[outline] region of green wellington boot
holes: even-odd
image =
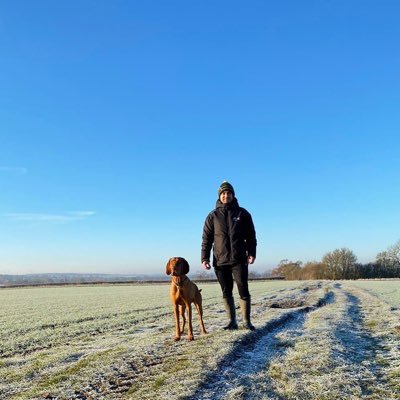
[[[250,296],[249,298],[244,300],[240,298],[240,305],[244,326],[245,328],[250,330],[253,331],[256,329],[252,324],[250,320],[251,306],[251,301]]]
[[[223,300],[225,308],[229,321],[228,325],[227,325],[222,329],[227,330],[234,330],[238,329],[238,326],[236,320],[236,313],[234,300],[233,296],[228,298],[223,298]]]

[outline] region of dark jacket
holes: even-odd
[[[216,204],[216,209],[209,213],[204,224],[202,240],[202,252],[201,257],[202,261],[210,261],[210,257],[211,249],[213,249],[213,267],[220,266],[238,264],[247,264],[247,257],[250,256],[256,257],[256,235],[253,222],[250,213],[239,205],[236,198],[229,204],[225,205],[218,200]]]

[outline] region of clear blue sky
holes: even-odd
[[[214,207],[219,184],[227,179],[235,188],[239,204],[252,213],[258,237],[258,258],[252,268],[261,273],[284,259],[307,261],[320,260],[324,254],[342,246],[352,249],[360,262],[374,261],[376,254],[399,240],[400,158],[400,52],[399,1],[159,1],[9,1],[0,3],[0,273],[65,272],[147,273],[162,272],[169,257],[178,255],[187,258],[194,272],[200,267],[200,246],[204,218]]]

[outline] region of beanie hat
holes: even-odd
[[[218,190],[218,198],[222,192],[227,190],[230,191],[235,197],[235,193],[233,187],[229,182],[225,181],[223,181]]]

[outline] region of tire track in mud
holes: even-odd
[[[286,343],[279,338],[287,336],[295,342],[305,337],[311,337],[315,347],[315,337],[307,331],[310,319],[321,321],[328,321],[323,332],[332,337],[332,352],[324,368],[317,370],[325,379],[333,380],[330,374],[334,368],[336,376],[346,378],[345,386],[341,386],[339,382],[334,382],[332,387],[341,396],[332,398],[350,398],[369,399],[376,398],[395,399],[385,378],[385,369],[377,360],[378,353],[383,354],[384,340],[374,337],[365,321],[365,307],[368,303],[357,290],[350,289],[340,283],[330,283],[326,287],[331,289],[314,304],[308,305],[303,293],[296,292],[295,298],[279,299],[277,303],[285,309],[282,314],[252,332],[241,335],[230,352],[218,363],[215,369],[203,373],[201,382],[196,386],[188,387],[185,396],[143,397],[147,398],[165,398],[185,400],[210,399],[271,399],[282,400],[295,397],[284,397],[276,384],[280,382],[268,371],[268,367],[278,357],[288,360],[293,346],[290,340]],[[71,393],[70,399],[99,399],[136,398],[128,394],[132,384],[138,385],[150,375],[156,376],[161,370],[167,354],[164,345],[160,344],[146,353],[145,359],[136,359],[130,355],[124,356],[120,364],[114,366],[109,374],[99,373],[87,386]],[[303,382],[302,378],[315,379],[307,370],[288,375],[292,382]],[[263,308],[259,318],[264,315],[265,309],[273,308],[276,299],[270,296],[260,300]],[[181,350],[180,356],[185,354],[185,346],[179,347],[174,346],[171,351]],[[375,385],[382,391],[383,397],[376,397]],[[288,309],[295,301],[304,306]],[[301,383],[298,388],[307,389],[307,383]],[[307,395],[305,390],[305,397],[294,398],[319,398]],[[334,319],[334,311],[341,319]],[[355,390],[359,393],[358,397],[354,397]],[[324,286],[315,287],[323,290]],[[322,296],[320,291],[317,296]]]
[[[337,351],[335,355],[336,359],[341,361],[345,366],[345,370],[348,375],[359,377],[356,381],[360,389],[362,398],[369,398],[373,393],[374,388],[378,386],[385,390],[387,389],[387,381],[380,365],[376,361],[378,352],[382,350],[382,343],[376,338],[364,327],[361,303],[360,299],[355,295],[343,289],[339,283],[336,287],[341,290],[346,299],[347,307],[347,312],[341,323],[337,325],[334,334],[342,350]]]
[[[391,397],[392,392],[388,386],[383,368],[377,361],[377,353],[382,350],[383,343],[373,336],[364,325],[364,319],[361,302],[357,295],[344,290],[340,283],[334,283],[334,291],[327,294],[316,305],[294,310],[289,312],[259,328],[256,332],[247,334],[237,343],[229,354],[220,362],[215,370],[209,373],[193,393],[184,398],[184,400],[237,398],[246,399],[267,399],[285,400],[283,396],[274,390],[273,379],[266,374],[262,374],[262,380],[257,379],[257,372],[265,372],[271,360],[285,355],[287,349],[279,342],[278,335],[285,331],[291,335],[301,336],[307,316],[310,312],[315,311],[326,305],[340,300],[344,306],[342,320],[331,330],[334,341],[334,348],[332,352],[331,367],[340,369],[348,382],[348,386],[342,388],[343,398],[350,397],[356,393],[351,390],[356,390],[361,398],[370,398],[378,392],[386,395],[387,400],[400,397]]]
[[[182,400],[207,399],[268,399],[283,400],[287,398],[277,391],[273,376],[265,373],[270,363],[278,357],[284,357],[289,347],[279,339],[281,333],[295,338],[303,336],[306,321],[313,311],[317,311],[326,305],[333,304],[343,310],[339,324],[332,324],[328,334],[332,334],[334,346],[331,357],[331,367],[343,372],[347,382],[347,387],[334,386],[344,396],[340,398],[354,398],[354,390],[359,393],[359,398],[370,398],[375,395],[374,386],[378,385],[382,392],[390,394],[382,398],[392,399],[382,368],[376,361],[376,354],[382,345],[365,327],[361,301],[355,293],[344,290],[340,283],[334,283],[333,290],[329,292],[314,305],[294,308],[257,329],[242,336],[235,344],[233,348],[218,364],[216,368],[205,374],[200,384],[184,397],[169,397]],[[80,392],[75,392],[74,399],[89,399],[94,393],[96,398],[108,398],[113,395],[117,398],[124,397],[133,381],[143,372],[139,365],[135,365],[124,377],[118,370],[118,379],[104,383],[104,378]],[[156,362],[155,366],[163,362],[156,353],[150,357],[147,364],[141,367],[153,368],[152,360]]]
[[[267,364],[272,358],[285,353],[286,349],[279,344],[278,334],[283,331],[290,331],[295,332],[301,330],[304,324],[307,314],[327,304],[335,301],[335,296],[333,292],[329,292],[314,305],[303,307],[289,312],[269,322],[262,327],[253,332],[247,334],[237,342],[231,352],[221,360],[216,369],[206,375],[202,382],[193,393],[181,399],[184,400],[211,399],[215,400],[227,398],[227,392],[242,387],[250,388],[254,383],[249,381],[248,376],[256,373],[265,369]],[[264,380],[263,387],[268,387],[267,392],[262,390],[262,398],[279,399],[283,399],[280,395],[274,391],[270,382]],[[250,392],[248,398],[256,399],[257,392]],[[242,393],[240,398],[247,398]]]
[[[195,392],[187,397],[179,397],[179,399],[215,399],[224,398],[224,393],[232,387],[232,375],[237,375],[237,371],[248,371],[242,374],[243,380],[248,373],[253,373],[258,369],[263,367],[269,358],[277,354],[276,348],[283,350],[275,337],[279,332],[289,329],[295,330],[301,328],[307,313],[319,308],[328,303],[333,301],[335,295],[331,291],[313,305],[294,309],[260,327],[256,331],[245,334],[235,345],[233,349],[217,366],[217,370],[207,375]],[[156,350],[154,354],[149,354],[147,361],[143,365],[135,364],[125,365],[123,373],[120,366],[114,371],[116,375],[106,377],[100,375],[84,388],[73,393],[70,398],[85,400],[93,398],[103,399],[112,396],[119,398],[124,397],[130,386],[142,373],[149,374],[149,370],[164,362]],[[221,385],[225,385],[225,389],[219,398],[218,395],[221,390]],[[272,352],[267,350],[272,348]],[[243,367],[243,363],[248,364]]]

